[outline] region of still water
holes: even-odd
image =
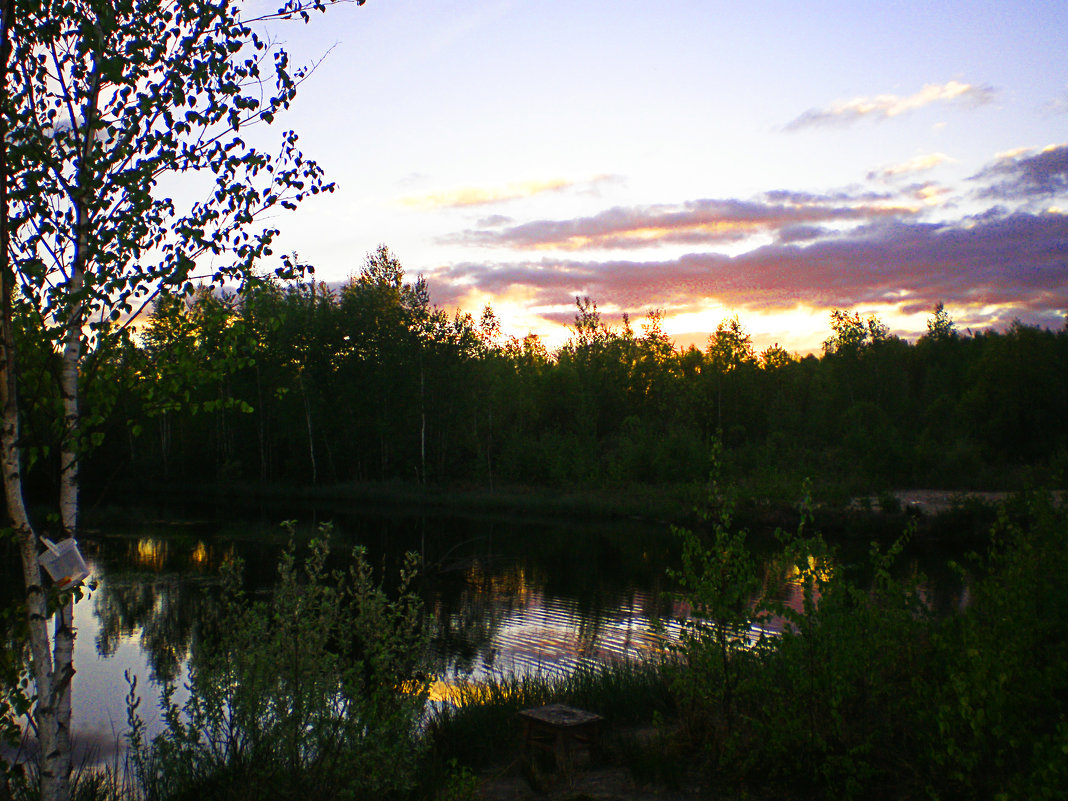
[[[563,671],[582,664],[643,657],[662,644],[652,621],[686,616],[688,611],[666,574],[678,553],[667,526],[627,522],[566,524],[493,518],[340,515],[332,517],[334,553],[345,554],[356,544],[366,546],[373,562],[392,576],[403,551],[419,552],[425,565],[420,586],[432,622],[439,673],[446,681],[454,676]],[[81,542],[97,588],[77,604],[74,697],[74,731],[79,752],[104,761],[123,746],[127,717],[128,676],[136,676],[141,716],[152,730],[159,728],[159,686],[163,682],[183,683],[186,658],[196,633],[196,621],[218,591],[220,565],[238,557],[243,561],[246,590],[266,593],[287,539],[276,520],[249,522],[161,522],[84,533]],[[943,581],[927,590],[936,604],[954,605],[961,592]],[[315,530],[316,520],[299,524],[297,541],[305,541]],[[783,587],[786,601],[800,604],[800,586]]]

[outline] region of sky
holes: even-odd
[[[737,314],[759,350],[774,343],[801,354],[820,349],[833,307],[877,314],[899,336],[921,335],[935,303],[943,302],[960,329],[1005,328],[1014,319],[1060,329],[1068,303],[1068,2],[770,2],[545,0],[369,0],[365,5],[339,4],[307,25],[288,23],[271,30],[298,62],[321,61],[281,123],[298,131],[304,153],[322,166],[338,188],[270,221],[283,230],[276,251],[297,252],[320,280],[340,284],[359,271],[367,254],[384,243],[400,258],[409,277],[425,276],[434,304],[478,316],[489,302],[509,335],[539,334],[552,347],[566,340],[578,297],[591,297],[608,322],[627,311],[639,335],[646,314],[661,309],[664,329],[680,345],[704,346],[718,322]]]

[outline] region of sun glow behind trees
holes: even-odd
[[[101,458],[145,482],[167,464],[169,480],[203,479],[205,454],[212,453],[218,482],[253,480],[299,484],[394,480],[441,484],[619,487],[634,483],[679,485],[706,479],[710,444],[718,439],[746,481],[789,494],[805,475],[822,477],[835,492],[875,492],[897,486],[974,487],[1014,484],[1015,465],[1052,473],[1064,458],[1064,423],[1055,406],[1064,386],[1056,366],[1063,357],[1067,331],[1017,325],[1007,332],[960,332],[943,306],[928,315],[931,331],[914,344],[895,337],[878,318],[843,309],[831,317],[825,353],[801,358],[780,346],[756,347],[742,319],[726,317],[699,347],[674,347],[658,315],[612,324],[592,299],[578,298],[568,340],[559,347],[506,334],[495,308],[484,309],[480,320],[430,305],[431,284],[407,278],[394,254],[382,247],[345,286],[265,284],[235,303],[207,294],[197,300],[214,310],[176,309],[188,322],[174,327],[203,361],[222,367],[211,381],[194,382],[170,365],[164,352],[131,351],[124,367],[142,377],[131,382],[116,368],[123,400],[107,422]],[[197,413],[154,417],[151,402],[156,374]],[[132,419],[146,432],[136,443],[120,435]],[[228,325],[198,330],[197,320],[231,319]]]

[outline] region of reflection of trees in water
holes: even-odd
[[[543,647],[551,651],[563,646],[563,660],[604,661],[629,657],[657,646],[650,622],[662,613],[661,577],[651,578],[652,591],[635,591],[631,578],[592,564],[571,565],[568,571],[573,577],[581,573],[582,593],[577,593],[544,565],[531,568],[530,561],[509,557],[472,557],[465,570],[436,575],[428,604],[435,630],[434,646],[448,672],[468,673],[494,669],[499,650],[521,660]],[[558,592],[549,592],[552,584]]]
[[[220,550],[203,542],[177,544],[157,536],[125,541],[118,558],[119,564],[137,569],[136,573],[113,569],[105,570],[94,596],[94,616],[98,619],[99,628],[95,645],[100,656],[112,656],[124,640],[137,636],[154,681],[172,681],[176,679],[196,636],[196,621],[205,604],[212,602],[205,586],[215,581],[201,574],[214,575],[222,562],[233,557],[232,545]]]
[[[673,542],[663,534],[585,532],[576,528],[506,527],[482,536],[476,528],[468,529],[458,548],[453,539],[427,540],[426,601],[434,633],[433,645],[446,670],[459,673],[491,670],[517,655],[548,652],[563,644],[569,655],[582,659],[609,659],[656,647],[657,641],[648,630],[649,620],[682,618],[689,614],[664,571]],[[246,561],[245,590],[264,591],[277,577],[277,546],[256,540],[240,544],[212,544],[212,537],[190,536],[186,528],[175,535],[107,539],[95,541],[97,563],[108,566],[93,601],[100,626],[96,649],[109,656],[126,640],[137,637],[155,679],[175,679],[201,633],[197,625],[198,611],[212,595],[204,586],[238,547]],[[899,569],[916,578],[923,595],[937,611],[958,605],[962,586],[938,575],[933,582],[921,582],[916,562],[902,562]],[[765,555],[764,592],[798,609],[803,589],[769,554]],[[853,577],[864,587],[864,576]],[[831,564],[811,568],[835,569]]]
[[[95,647],[102,656],[112,656],[124,640],[137,636],[151,671],[151,679],[157,681],[172,681],[177,678],[180,668],[189,652],[198,612],[206,599],[203,583],[174,575],[148,577],[104,578],[94,595],[94,614],[100,624]]]
[[[486,557],[472,558],[467,570],[439,576],[433,599],[429,606],[433,635],[432,643],[435,652],[446,662],[445,667],[459,673],[468,673],[476,668],[476,662],[480,660],[485,667],[491,668],[495,657],[493,642],[504,619],[517,610],[526,608],[532,601],[534,589],[544,581],[533,579],[522,564],[502,562]]]

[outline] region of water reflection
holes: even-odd
[[[484,562],[477,559],[466,573],[461,587],[452,591],[438,591],[430,607],[435,628],[435,651],[441,656],[444,674],[481,676],[490,673],[567,671],[582,663],[596,663],[644,657],[661,647],[661,636],[653,633],[652,620],[660,613],[659,592],[625,587],[621,589],[602,588],[581,600],[574,596],[549,594],[544,573],[521,564],[500,565],[491,573]]]
[[[204,607],[212,602],[211,587],[217,585],[220,565],[235,558],[234,543],[214,544],[201,539],[173,538],[156,535],[133,538],[106,538],[92,541],[91,567],[98,587],[91,597],[92,632],[96,653],[101,660],[113,659],[124,644],[136,641],[148,677],[153,683],[175,682],[189,654],[196,634],[196,622]],[[84,635],[86,627],[83,621],[80,625]],[[122,665],[122,669],[141,666]],[[144,678],[144,669],[136,671]]]
[[[155,573],[173,572],[182,574],[191,573],[217,573],[220,566],[225,562],[232,561],[236,554],[235,544],[231,542],[218,545],[204,540],[156,534],[127,539],[95,541],[98,551],[102,548],[109,561],[109,571],[133,572],[144,571]]]
[[[172,682],[177,678],[181,665],[188,656],[194,621],[201,599],[201,591],[190,586],[190,582],[177,576],[161,576],[109,577],[101,582],[95,595],[92,613],[97,622],[95,641],[96,651],[103,658],[113,657],[125,641],[136,639],[149,669],[149,678],[155,682]]]
[[[365,522],[349,517],[336,525],[335,552],[341,560],[355,542],[368,544],[375,564],[396,564],[398,552],[414,546],[424,554],[423,594],[432,624],[434,651],[440,661],[441,695],[454,677],[567,670],[579,665],[642,657],[662,651],[665,633],[654,631],[653,620],[688,618],[690,610],[665,579],[671,539],[661,528],[597,529],[490,521],[446,521],[430,524],[410,519]],[[143,690],[166,680],[181,683],[183,668],[198,642],[199,621],[209,614],[218,594],[220,566],[240,556],[245,562],[245,589],[254,593],[272,586],[282,545],[275,526],[273,537],[234,528],[221,535],[215,529],[175,526],[126,536],[86,537],[98,589],[78,607],[76,724],[82,732],[122,732],[125,719],[123,670],[139,675]],[[765,573],[765,590],[796,610],[803,610],[804,575],[786,575],[769,561]],[[963,595],[960,583],[940,574],[919,585],[937,612],[956,607]],[[844,568],[842,563],[812,560],[807,568],[825,579]],[[919,563],[913,560],[901,568],[919,577]],[[782,618],[770,621],[770,629],[782,631]],[[155,699],[146,697],[142,712],[152,709]]]

